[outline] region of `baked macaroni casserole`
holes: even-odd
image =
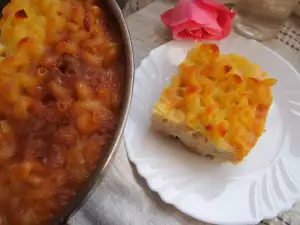
[[[276,84],[276,80],[271,78],[257,65],[250,62],[245,58],[234,54],[220,55],[218,46],[213,44],[204,44],[197,46],[189,52],[185,60],[179,65],[178,74],[174,76],[169,86],[164,89],[158,102],[155,104],[152,116],[152,124],[155,129],[164,134],[173,136],[178,138],[191,150],[203,155],[212,156],[215,160],[238,162],[244,158],[255,145],[258,139],[263,134],[268,112],[272,103],[272,98],[271,87]]]
[[[123,71],[120,61],[120,44],[117,37],[113,35],[108,25],[104,11],[89,0],[12,0],[3,10],[3,16],[0,23],[1,36],[0,59],[0,225],[36,225],[50,223],[54,215],[66,205],[94,170],[101,154],[108,144],[115,131],[119,116],[123,91],[122,87]]]

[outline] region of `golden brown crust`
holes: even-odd
[[[51,220],[69,201],[82,187],[95,169],[115,131],[118,123],[123,91],[123,72],[118,38],[110,31],[104,11],[89,0],[12,0],[3,10],[3,16],[0,23],[1,36],[0,55],[0,208],[0,225],[32,225],[51,224]]]

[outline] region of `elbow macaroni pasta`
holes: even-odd
[[[39,225],[51,220],[52,216],[66,204],[95,168],[97,160],[101,157],[101,153],[114,133],[118,118],[118,112],[120,108],[122,87],[119,75],[123,71],[119,67],[119,45],[106,24],[106,17],[101,8],[95,5],[91,1],[79,0],[12,0],[3,10],[3,16],[0,22],[0,139],[0,188],[6,197],[0,196],[0,220],[2,225]]]
[[[47,50],[47,44],[57,42],[55,49],[56,53],[61,54],[76,55],[80,54],[84,62],[96,66],[101,66],[105,62],[115,61],[116,55],[116,44],[111,41],[97,21],[96,17],[102,15],[100,8],[93,6],[89,6],[87,10],[82,6],[80,2],[74,1],[47,0],[43,1],[31,0],[16,0],[5,7],[3,11],[3,17],[1,21],[1,44],[0,52],[2,56],[0,63],[0,71],[4,74],[15,74],[16,79],[20,79],[21,85],[25,79],[27,84],[37,84],[36,78],[28,74],[33,58],[38,61]],[[69,39],[65,40],[61,40],[60,34],[64,30],[68,30],[69,35]],[[37,68],[37,77],[42,78],[46,71],[42,68]],[[50,86],[54,94],[58,94],[60,87],[54,84]],[[106,57],[100,54],[97,52],[106,52]],[[6,84],[0,83],[0,87]],[[65,98],[62,93],[60,97]],[[20,98],[15,95],[15,99]],[[17,100],[15,104],[19,104]],[[47,29],[44,29],[45,25]]]
[[[245,157],[261,135],[263,133],[268,111],[272,103],[272,99],[271,87],[276,84],[276,80],[271,78],[256,65],[251,63],[246,59],[240,56],[234,54],[224,55],[219,54],[218,46],[213,44],[205,44],[197,46],[189,52],[185,60],[179,65],[178,74],[174,76],[170,85],[164,89],[160,99],[154,107],[154,112],[169,120],[180,124],[184,124],[188,127],[196,131],[200,131],[203,136],[209,138],[217,148],[225,151],[232,150],[238,162]]]

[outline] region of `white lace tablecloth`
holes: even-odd
[[[199,225],[205,225],[205,223],[197,221],[183,214],[170,205],[168,205],[161,201],[157,194],[149,190],[144,180],[138,175],[134,166],[129,163],[123,141],[122,140],[120,147],[108,167],[106,175],[102,183],[97,189],[88,202],[70,219],[69,223],[73,225],[178,225],[182,224]],[[131,33],[134,49],[136,67],[138,66],[142,58],[146,57],[150,50],[170,40],[170,34],[160,22],[159,17],[160,13],[171,7],[172,0],[165,0],[165,3],[158,2],[152,3],[145,8],[127,17],[128,25]],[[300,72],[299,38],[299,25],[296,17],[292,20],[288,21],[282,29],[277,38],[265,44],[277,52],[290,62]],[[274,220],[262,221],[259,225],[300,225],[300,204],[295,204],[293,208],[289,211],[280,213]],[[131,0],[131,4],[127,5],[125,14],[129,14],[144,6],[145,1],[152,1],[150,0]]]

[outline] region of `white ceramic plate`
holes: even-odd
[[[222,53],[236,53],[243,56],[258,64],[273,77],[279,80],[277,84],[273,89],[274,102],[269,113],[265,133],[259,140],[256,146],[242,163],[236,166],[229,163],[217,163],[187,151],[177,142],[160,136],[151,130],[149,121],[153,105],[159,97],[164,86],[169,82],[172,75],[176,73],[178,64],[183,60],[189,49],[193,47],[193,43],[173,41],[163,45],[152,51],[148,57],[143,60],[136,73],[132,105],[125,131],[125,142],[130,160],[136,164],[138,172],[146,179],[150,188],[158,193],[163,201],[172,204],[183,212],[197,219],[216,224],[256,224],[262,219],[275,217],[279,211],[290,208],[292,204],[300,195],[300,80],[300,76],[290,64],[274,52],[257,42],[248,40],[238,36],[231,36],[219,44]]]

